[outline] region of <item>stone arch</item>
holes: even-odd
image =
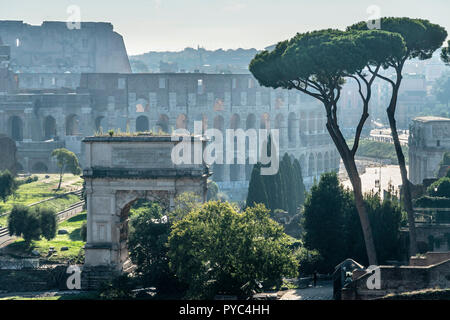
[[[34,163],[32,167],[31,168],[31,172],[34,173],[47,173],[48,171],[48,166],[44,163],[39,161],[39,162]]]
[[[80,129],[79,127],[80,123],[78,115],[74,114],[72,114],[66,117],[66,136],[72,136],[79,135],[80,133]]]
[[[20,162],[16,162],[16,171],[17,173],[24,172],[24,168],[22,164]]]
[[[246,123],[246,129],[256,129],[256,118],[255,114],[250,114],[247,116]]]
[[[290,112],[288,116],[288,139],[289,143],[295,143],[296,139],[296,131],[295,129],[296,115],[294,112]]]
[[[108,128],[106,120],[106,117],[104,116],[98,116],[95,120],[95,127],[96,131],[98,131],[103,130],[101,131],[105,132],[109,129]]]
[[[224,118],[220,115],[219,115],[215,117],[213,121],[213,128],[222,131],[220,132],[224,132]]]
[[[136,118],[136,132],[148,132],[149,130],[149,120],[147,116],[142,115]]]
[[[87,170],[85,174],[88,216],[87,221],[87,237],[85,261],[83,272],[101,272],[106,269],[109,277],[112,271],[121,272],[126,271],[128,263],[128,250],[127,246],[129,213],[132,206],[138,199],[158,202],[164,209],[173,209],[175,196],[187,192],[192,192],[200,195],[200,201],[206,201],[207,181],[210,172],[205,164],[185,164],[181,165],[183,172],[189,172],[189,175],[180,175],[180,167],[171,162],[171,151],[177,143],[169,137],[154,137],[150,135],[144,136],[131,136],[112,139],[108,137],[89,137],[84,140],[87,149],[92,150],[92,157],[86,160],[85,166]],[[152,158],[145,161],[135,156],[135,152],[144,152]],[[116,152],[117,148],[124,146],[124,141],[128,152]],[[201,145],[202,152],[207,143],[203,141],[193,141]],[[119,162],[122,164],[119,172],[114,164]],[[154,166],[155,158],[158,162],[158,167]],[[94,285],[89,279],[85,279],[88,283]],[[112,176],[114,180],[113,185],[111,181]],[[102,167],[97,167],[100,162]]]
[[[241,128],[241,120],[239,115],[237,114],[233,114],[230,120],[230,129],[236,130],[237,129]]]
[[[156,131],[159,132],[161,131],[165,133],[169,133],[169,118],[166,114],[162,114],[158,116],[160,117],[159,118],[156,124]]]
[[[308,165],[308,176],[311,177],[315,176],[316,170],[315,165],[315,161],[314,154],[311,153],[309,156]]]
[[[10,136],[13,140],[18,141],[22,141],[23,139],[23,122],[20,116],[11,116],[9,120],[10,132]]]
[[[187,129],[187,123],[188,119],[186,115],[185,114],[181,114],[177,117],[176,122],[176,129]]]
[[[263,129],[270,130],[270,115],[268,113],[264,113],[261,115],[260,122],[260,129]]]
[[[57,134],[56,129],[56,122],[55,118],[51,116],[47,116],[44,120],[44,140],[48,140],[53,139],[55,138]]]

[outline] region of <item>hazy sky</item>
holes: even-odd
[[[151,51],[180,50],[188,46],[195,47],[199,45],[208,49],[251,48],[260,49],[292,36],[297,32],[326,28],[343,28],[355,22],[368,19],[370,15],[366,10],[374,4],[380,8],[382,16],[402,16],[426,18],[445,27],[450,33],[450,0],[269,0],[108,0],[16,0],[10,1],[0,0],[0,20],[22,20],[27,23],[35,25],[47,20],[57,20],[66,21],[69,16],[66,9],[72,4],[80,7],[82,21],[107,21],[112,23],[116,32],[122,33],[129,54],[136,54]]]

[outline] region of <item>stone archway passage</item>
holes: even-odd
[[[128,257],[127,245],[128,225],[128,212],[133,202],[139,199],[144,199],[159,202],[162,206],[171,209],[174,204],[174,198],[179,194],[186,192],[193,192],[199,194],[206,202],[207,180],[210,174],[208,166],[204,164],[189,164],[175,165],[171,160],[172,148],[180,142],[172,140],[170,136],[157,136],[143,135],[124,137],[88,137],[83,140],[86,147],[86,164],[83,175],[86,185],[88,218],[87,219],[87,242],[85,248],[85,262],[84,269],[106,268],[117,272],[121,272]],[[207,141],[202,137],[190,137],[192,150],[204,150]]]

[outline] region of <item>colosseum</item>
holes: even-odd
[[[112,25],[99,23],[83,23],[81,30],[69,30],[62,28],[63,22],[54,22],[32,27],[21,22],[2,21],[0,25],[0,75],[0,131],[15,140],[17,145],[18,169],[27,172],[52,172],[56,170],[55,163],[50,154],[53,149],[63,147],[75,152],[83,163],[83,149],[81,140],[100,131],[106,132],[111,129],[125,131],[162,131],[170,133],[173,129],[184,128],[193,131],[193,121],[203,121],[204,128],[227,129],[280,129],[280,154],[286,153],[300,161],[306,186],[311,186],[321,173],[338,170],[340,158],[325,128],[325,115],[321,105],[307,96],[294,91],[276,90],[263,87],[249,74],[158,73],[148,74],[132,74],[122,37],[113,31]],[[251,164],[225,164],[212,166],[213,180],[234,200],[244,199],[251,171]],[[42,50],[32,51],[27,43],[38,33],[42,43],[51,43],[44,55]],[[48,37],[67,38],[71,41],[53,41]],[[71,43],[70,48],[65,47],[67,42]]]

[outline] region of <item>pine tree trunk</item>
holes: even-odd
[[[369,218],[363,197],[361,182],[355,161],[355,157],[349,149],[344,137],[341,134],[337,125],[332,123],[332,120],[328,119],[327,128],[340,154],[352,185],[355,199],[356,208],[359,216],[364,238],[368,260],[370,265],[377,265],[378,263],[372,230]]]
[[[61,167],[60,176],[59,183],[57,189],[57,191],[59,191],[61,187],[63,175],[64,169],[64,167]]]
[[[387,111],[389,121],[393,139],[401,174],[402,182],[402,189],[404,208],[407,212],[409,229],[409,256],[414,256],[417,252],[417,245],[415,225],[415,217],[412,202],[411,188],[411,184],[408,178],[408,175],[406,167],[406,163],[398,135],[395,117],[395,108],[398,92],[398,88],[394,94],[393,92],[393,100],[391,104]]]
[[[408,218],[409,232],[409,256],[414,256],[417,252],[417,245],[415,225],[415,217],[412,204],[411,185],[408,176],[405,159],[399,139],[395,117],[395,115],[398,98],[399,89],[402,81],[402,77],[401,70],[404,65],[400,65],[396,70],[397,78],[395,85],[393,87],[392,97],[388,108],[387,109],[387,115],[388,117],[394,144],[402,179],[402,189],[404,209],[406,210]]]

